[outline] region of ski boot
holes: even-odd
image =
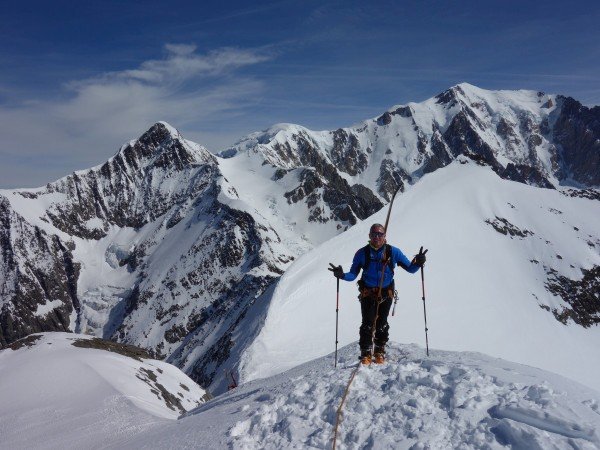
[[[372,361],[372,357],[371,352],[370,350],[361,350],[360,363],[363,365],[370,365]]]
[[[381,347],[376,347],[374,353],[374,360],[375,364],[383,364],[385,361],[385,349]]]

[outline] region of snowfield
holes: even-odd
[[[83,346],[92,342],[92,337],[67,333],[44,333],[30,336],[14,344],[30,343],[14,350],[10,347],[0,351],[0,449],[81,448],[118,447],[131,437],[147,431],[162,423],[174,421],[184,412],[205,401],[205,391],[174,366],[157,360],[136,358],[101,349],[74,347],[75,342]]]
[[[357,367],[356,342],[339,350],[337,369],[332,353],[273,377],[249,382],[190,411],[178,420],[133,372],[135,363],[122,361],[128,358],[96,350],[68,348],[68,341],[81,336],[48,332],[32,349],[0,351],[0,394],[3,400],[0,410],[1,448],[20,449],[56,448],[159,449],[231,449],[332,448],[338,408],[350,377]],[[341,413],[336,439],[338,449],[505,449],[600,449],[600,393],[553,373],[477,353],[431,350],[428,358],[421,346],[390,343],[386,364],[358,368]],[[174,367],[151,359],[136,366],[164,370],[160,381],[186,395],[188,403],[200,400],[202,392]],[[177,388],[177,383],[186,383],[190,392]]]
[[[388,364],[360,367],[352,383],[343,409],[337,437],[338,448],[350,449],[373,448],[383,449],[518,448],[567,448],[598,449],[600,424],[599,396],[596,392],[551,373],[479,354],[434,351],[426,358],[424,349],[415,345],[391,344]],[[357,363],[354,343],[341,351],[337,370],[332,367],[332,355],[314,361],[264,382],[253,382],[228,397],[237,404],[252,405],[234,409],[231,404],[220,406],[223,416],[234,414],[241,416],[229,430],[232,447],[241,449],[278,448],[331,448],[337,409],[349,378]],[[182,426],[193,421],[197,424],[204,415],[213,414],[210,403],[192,412],[182,422]]]

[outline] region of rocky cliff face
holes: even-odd
[[[122,147],[116,155],[104,164],[88,171],[77,172],[49,185],[37,195],[56,193],[65,195],[65,200],[54,204],[45,212],[51,224],[63,232],[86,239],[99,239],[105,236],[109,226],[140,228],[197,195],[206,187],[205,173],[217,165],[215,158],[204,148],[184,140],[175,129],[164,123],[157,123],[138,139]]]
[[[102,165],[70,175],[41,189],[0,191],[0,342],[3,346],[35,331],[69,330],[145,347],[154,355],[172,361],[206,387],[219,392],[227,387],[226,371],[235,370],[243,353],[261,328],[277,280],[296,257],[379,210],[397,188],[416,182],[423,174],[442,168],[463,155],[492,167],[502,177],[552,189],[568,181],[590,188],[573,192],[598,195],[598,108],[587,109],[571,99],[526,91],[491,92],[461,84],[425,102],[396,107],[353,128],[315,132],[296,125],[277,125],[266,131],[251,134],[217,157],[197,144],[187,141],[170,125],[158,122],[138,139],[123,146],[115,156]]]
[[[564,170],[564,175],[585,186],[600,186],[600,107],[587,108],[571,98],[559,96],[558,100],[560,107],[560,112],[557,116],[552,130],[552,134],[555,141],[561,148],[560,156],[563,162]]]
[[[383,205],[381,199],[369,188],[346,178],[345,173],[357,175],[364,171],[368,164],[368,159],[362,151],[356,136],[341,129],[327,134],[324,141],[323,133],[316,133],[299,126],[291,125],[282,127],[278,126],[263,133],[256,133],[242,140],[237,146],[221,154],[227,157],[234,155],[242,156],[250,152],[257,154],[264,162],[278,169],[275,182],[291,171],[298,171],[298,179],[284,195],[290,204],[306,204],[308,221],[324,223],[331,221],[339,222],[345,226],[352,225],[378,211]]]
[[[67,331],[70,325],[72,314],[79,306],[79,300],[77,294],[77,283],[80,267],[73,257],[72,252],[74,245],[72,241],[63,242],[58,236],[49,234],[39,228],[30,224],[12,210],[9,201],[0,196],[0,247],[1,251],[0,268],[0,345],[5,346],[21,337],[40,331]]]

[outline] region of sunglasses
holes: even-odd
[[[385,232],[371,232],[370,235],[370,237],[379,238],[379,237],[383,237],[385,236]]]

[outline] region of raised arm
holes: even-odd
[[[393,259],[396,263],[399,266],[410,273],[415,273],[419,270],[421,266],[417,264],[414,260],[412,262],[405,256],[401,250],[395,247],[392,247],[393,255]]]

